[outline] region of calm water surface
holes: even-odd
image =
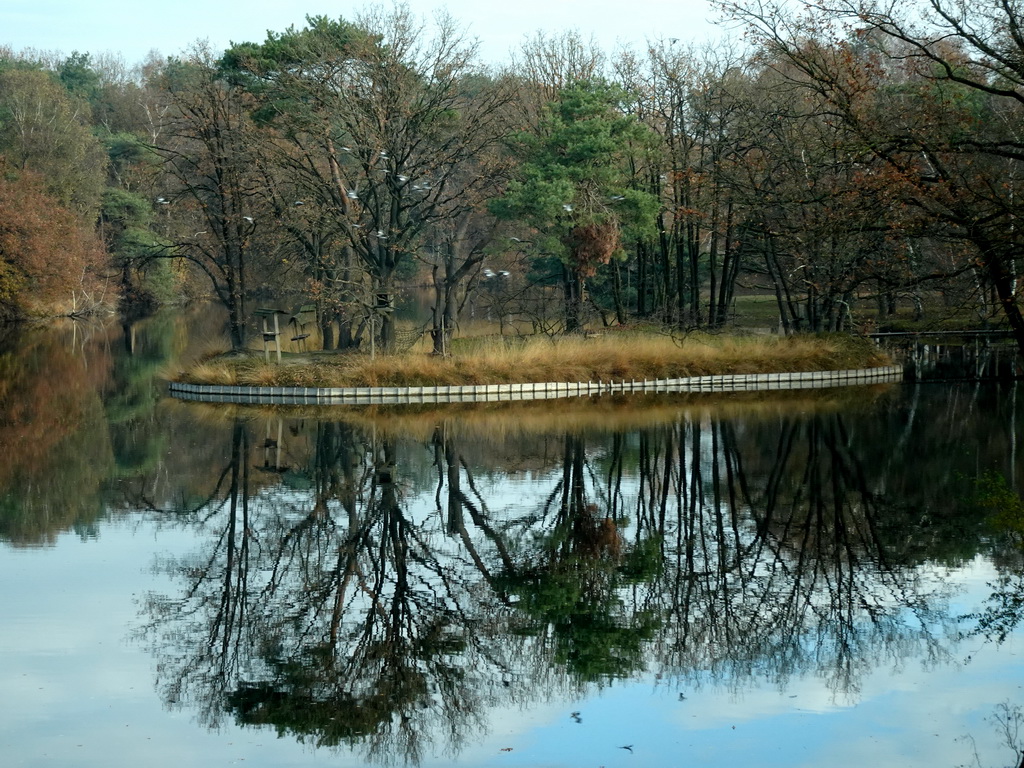
[[[1017,765],[1024,738],[1021,617],[1024,613],[1024,469],[1018,446],[1024,398],[1015,385],[925,385],[710,399],[670,397],[433,409],[258,410],[181,404],[166,397],[160,376],[194,353],[189,342],[209,332],[200,316],[166,316],[134,326],[73,325],[0,337],[0,659],[0,753],[3,766],[361,765],[562,766],[710,766]]]

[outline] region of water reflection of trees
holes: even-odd
[[[917,541],[930,536],[941,551],[943,534],[886,490],[886,467],[863,461],[863,447],[842,415],[828,414],[774,422],[721,420],[684,414],[672,422],[633,432],[560,435],[561,452],[540,468],[533,459],[530,484],[489,473],[473,442],[450,423],[440,423],[428,439],[413,440],[345,423],[295,420],[270,429],[238,420],[231,425],[231,452],[208,497],[166,514],[202,532],[202,545],[192,556],[166,565],[182,584],[177,594],[150,598],[148,636],[160,660],[159,686],[166,701],[195,707],[202,722],[213,727],[227,714],[240,723],[269,726],[319,746],[350,745],[375,760],[417,762],[427,749],[455,751],[485,727],[488,708],[579,690],[653,668],[673,684],[742,686],[752,676],[780,685],[801,674],[823,677],[837,696],[854,692],[864,673],[880,664],[897,666],[912,655],[934,662],[945,658],[949,630],[943,586],[917,566],[927,554]]]
[[[927,585],[887,530],[893,527],[893,505],[853,450],[842,416],[828,415],[795,420],[742,434],[731,422],[676,424],[660,441],[661,451],[645,450],[651,465],[648,475],[661,481],[650,485],[646,506],[664,520],[666,547],[665,609],[675,612],[661,658],[663,664],[692,685],[712,680],[738,686],[750,675],[783,684],[795,675],[812,674],[827,681],[834,693],[853,693],[863,673],[879,662],[896,664],[911,654],[933,659],[943,656],[948,627],[940,587]],[[899,535],[910,541],[916,532],[904,526]]]
[[[167,469],[166,445],[178,423],[158,415],[162,385],[160,379],[172,359],[185,344],[181,316],[162,314],[139,322],[119,324],[109,320],[68,321],[27,328],[11,327],[0,330],[0,465],[0,540],[17,545],[35,545],[53,542],[59,533],[71,529],[84,536],[95,534],[110,505],[123,510],[126,500],[136,501],[140,493],[127,493],[125,485],[144,484],[151,493],[155,477]]]
[[[98,326],[71,324],[50,334],[39,329],[17,334],[12,328],[0,332],[0,484],[0,540],[19,545],[36,545],[53,541],[58,532],[73,528],[86,535],[104,513],[99,493],[112,465],[110,440],[106,432],[102,403],[96,391],[110,369],[110,358],[103,350],[104,335]]]
[[[390,440],[371,441],[342,424],[317,423],[309,461],[278,486],[251,494],[253,453],[245,424],[233,425],[233,450],[220,485],[208,501],[177,519],[201,526],[210,536],[204,549],[186,561],[168,564],[185,582],[180,598],[153,598],[148,605],[160,657],[160,686],[167,701],[198,705],[202,722],[214,726],[226,711],[245,724],[266,724],[322,746],[362,742],[379,758],[392,754],[417,762],[426,736],[443,726],[454,749],[489,699],[482,676],[500,660],[486,658],[487,599],[481,600],[459,570],[451,566],[435,542],[445,534],[435,516],[417,517],[405,505]]]

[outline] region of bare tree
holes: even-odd
[[[932,222],[936,236],[969,244],[983,280],[992,288],[1020,348],[1024,350],[1024,319],[1017,300],[1016,277],[1024,243],[1020,240],[1018,181],[1024,156],[1024,141],[1018,129],[1024,98],[1024,40],[1017,32],[1022,21],[1019,4],[990,0],[974,4],[933,0],[908,5],[844,0],[838,3],[807,4],[801,12],[758,2],[725,3],[724,8],[747,25],[793,87],[816,93],[831,119],[856,136],[859,144],[901,180],[904,200]]]
[[[168,127],[156,149],[165,160],[165,168],[175,183],[173,201],[178,212],[176,220],[179,230],[167,255],[181,257],[198,266],[207,275],[220,302],[228,311],[229,333],[233,349],[245,347],[247,280],[257,253],[254,222],[261,216],[264,199],[259,136],[250,119],[250,104],[221,77],[210,50],[200,47],[188,59],[171,63],[162,74],[162,83],[172,106],[166,117]]]
[[[431,226],[460,217],[477,206],[476,192],[488,182],[484,176],[463,173],[463,167],[505,133],[500,110],[509,97],[499,81],[489,79],[475,64],[476,45],[466,40],[452,18],[440,15],[431,31],[403,5],[388,11],[370,11],[350,24],[311,17],[308,28],[270,36],[262,46],[239,46],[228,54],[235,68],[255,78],[249,88],[260,95],[289,149],[293,182],[303,193],[303,202],[330,212],[347,245],[369,278],[371,295],[362,298],[366,306],[381,309],[380,341],[386,349],[395,341],[393,307],[397,273],[424,244]],[[276,52],[280,58],[268,62],[267,55]]]

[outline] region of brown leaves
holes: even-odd
[[[44,192],[41,179],[30,172],[11,173],[4,160],[0,157],[0,315],[45,314],[59,314],[70,310],[73,303],[72,292],[89,280],[92,269],[100,263],[102,252],[96,237],[75,214],[60,205]]]
[[[601,222],[581,225],[574,227],[570,235],[571,240],[570,248],[577,270],[582,277],[592,277],[600,264],[607,264],[620,246],[618,225],[613,222]]]

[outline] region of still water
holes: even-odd
[[[674,396],[437,408],[281,410],[183,404],[166,397],[161,377],[197,353],[193,342],[212,333],[200,315],[157,317],[135,326],[72,325],[0,338],[0,659],[0,755],[4,766],[668,766],[1018,765],[1023,742],[1024,507],[1017,496],[1024,474],[1018,441],[1024,398],[1014,384],[910,384],[877,388],[709,398]]]

